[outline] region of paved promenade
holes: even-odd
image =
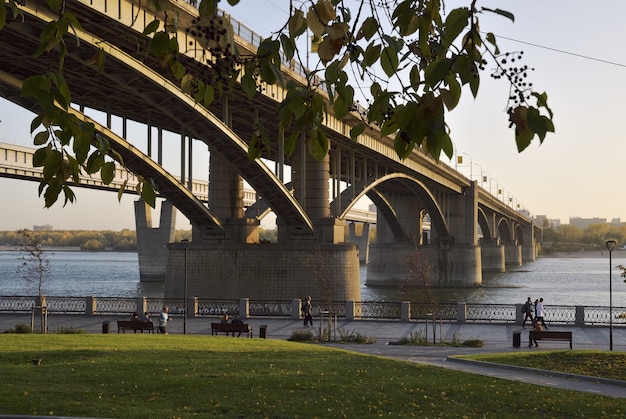
[[[626,381],[587,379],[583,377],[551,373],[540,370],[541,365],[537,365],[537,370],[500,366],[478,362],[469,362],[450,358],[455,355],[516,351],[539,351],[543,349],[569,349],[569,342],[539,342],[539,348],[528,348],[528,330],[512,324],[472,323],[444,323],[436,327],[436,341],[443,334],[445,341],[452,341],[456,336],[460,340],[479,339],[484,342],[483,348],[466,348],[427,346],[410,346],[389,344],[419,331],[423,333],[426,327],[423,322],[410,322],[365,320],[349,321],[338,320],[337,327],[347,333],[356,333],[377,339],[375,344],[362,345],[329,343],[333,347],[375,355],[400,359],[410,362],[429,364],[482,375],[552,387],[571,389],[616,397],[626,398]],[[126,317],[114,316],[60,315],[55,314],[48,317],[49,332],[70,328],[81,329],[88,333],[103,333],[103,321],[109,321],[109,333],[117,334],[116,320],[126,320]],[[550,330],[572,331],[573,337],[573,349],[609,350],[609,327],[549,325]],[[254,338],[259,338],[259,330],[262,325],[267,326],[267,338],[287,340],[296,330],[304,330],[301,320],[256,318],[245,321],[253,327]],[[216,322],[218,318],[188,318],[187,323],[187,334],[211,335],[211,321]],[[0,332],[13,328],[18,323],[31,324],[31,315],[0,314]],[[613,343],[614,351],[626,352],[626,328],[620,326],[613,329]],[[167,328],[170,334],[183,334],[183,317],[174,316]],[[513,347],[513,332],[521,332],[521,347]],[[429,341],[433,337],[432,323],[428,323]],[[319,319],[315,319],[315,328],[319,327]]]

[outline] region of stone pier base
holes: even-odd
[[[418,246],[420,255],[430,267],[431,275],[430,286],[435,287],[461,287],[478,286],[482,284],[482,276],[480,248],[476,246],[445,248],[434,246]],[[398,287],[407,277],[407,257],[415,251],[415,246],[404,244],[384,244],[382,245],[371,245],[370,250],[370,261],[368,265],[366,285],[377,287]]]
[[[358,248],[353,244],[320,244],[316,242],[301,242],[289,244],[195,244],[191,242],[187,250],[187,259],[186,276],[188,297],[197,297],[201,299],[238,299],[243,297],[258,300],[276,301],[303,298],[309,294],[316,301],[336,301],[351,300],[360,301],[360,286]],[[185,279],[185,244],[172,243],[168,245],[169,253],[164,294],[165,298],[180,298],[184,297]]]

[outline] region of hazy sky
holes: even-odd
[[[464,157],[464,166],[457,168],[467,176],[472,176],[478,180],[481,173],[489,179],[484,188],[503,188],[534,215],[543,214],[567,223],[570,216],[619,218],[626,222],[626,194],[621,190],[622,156],[626,154],[626,144],[621,123],[625,118],[623,101],[626,96],[626,58],[622,44],[626,38],[626,27],[622,20],[626,13],[626,2],[615,0],[593,3],[576,0],[478,1],[478,6],[505,9],[516,15],[515,24],[502,17],[484,15],[481,19],[481,29],[496,33],[502,51],[525,51],[522,63],[535,69],[528,77],[539,92],[546,91],[555,117],[556,133],[547,137],[543,145],[536,140],[521,154],[517,154],[513,132],[509,129],[506,113],[508,86],[504,81],[494,81],[484,72],[478,99],[474,102],[468,90],[461,105],[447,116],[458,154]],[[57,229],[134,229],[133,196],[125,196],[119,204],[115,194],[77,189],[78,204],[46,210],[37,194],[37,183],[0,178],[3,201],[0,214],[0,230],[8,230],[40,224],[51,224]],[[261,35],[266,35],[280,26],[287,15],[288,0],[243,0],[232,11],[233,16]],[[32,146],[29,127],[32,116],[0,98],[0,142]],[[197,176],[206,178],[206,152],[199,153],[195,165]],[[470,4],[469,1],[446,1],[447,8]],[[189,222],[179,221],[178,228],[189,228]],[[176,151],[180,147],[175,136],[171,140]]]

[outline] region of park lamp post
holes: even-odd
[[[616,241],[611,239],[605,242],[607,248],[609,252],[609,312],[610,316],[609,327],[609,335],[610,351],[613,351],[613,325],[612,302],[612,252],[616,247],[617,244]]]
[[[188,254],[189,240],[185,239],[180,241],[184,248],[184,292],[183,290],[184,298],[184,306],[183,329],[183,334],[186,334],[187,324],[188,300],[188,274],[187,270],[188,260]]]

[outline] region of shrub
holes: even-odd
[[[62,327],[55,332],[58,334],[85,334],[85,331],[82,329],[76,329],[69,327]]]
[[[342,329],[338,329],[339,335],[340,333],[340,338],[339,342],[342,343],[370,344],[376,343],[376,338],[362,335],[353,329],[350,333]]]
[[[4,332],[7,333],[16,333],[29,334],[32,332],[30,326],[29,326],[25,324],[20,323],[16,324],[14,329],[10,329]]]
[[[312,342],[316,341],[315,337],[314,337],[312,332],[309,330],[297,330],[292,333],[292,334],[288,339],[289,341],[300,342]]]
[[[467,347],[483,347],[484,345],[483,341],[478,339],[469,339],[471,340],[467,340],[462,343],[462,346]]]

